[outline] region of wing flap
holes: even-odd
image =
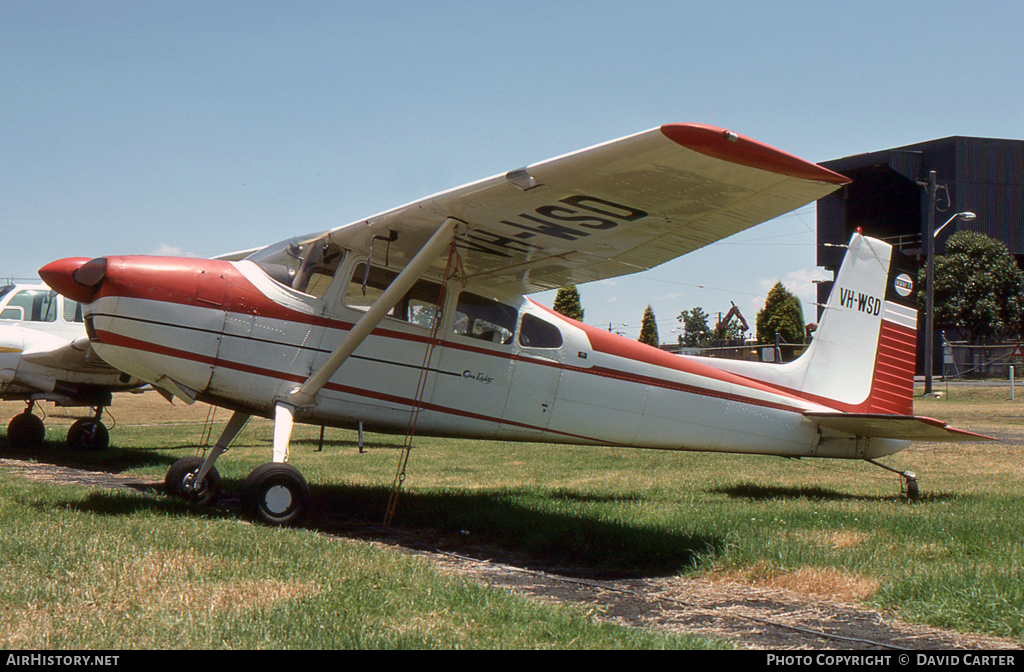
[[[872,414],[816,412],[805,412],[804,415],[823,427],[854,435],[876,438],[886,438],[916,441],[939,442],[989,441],[996,440],[992,437],[952,427],[943,421],[921,416],[907,416]]]

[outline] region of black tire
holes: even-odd
[[[907,494],[907,498],[912,501],[920,500],[920,493],[919,486],[916,480],[912,479],[908,479],[906,488]]]
[[[91,418],[83,418],[78,420],[69,429],[66,444],[69,449],[79,451],[101,451],[109,448],[109,433],[106,427],[100,422]]]
[[[37,449],[42,446],[45,435],[45,427],[42,420],[27,411],[13,417],[8,426],[7,433],[8,442],[12,447],[20,449]]]
[[[306,512],[309,504],[309,491],[307,483],[299,471],[289,465],[281,463],[268,463],[254,469],[245,480],[243,492],[243,505],[248,515],[270,525],[281,526],[294,524],[299,521]]]
[[[179,459],[170,467],[165,477],[165,494],[181,497],[201,505],[209,505],[217,500],[221,492],[221,480],[217,469],[212,467],[200,485],[196,486],[193,482],[194,478],[206,459],[196,456]]]

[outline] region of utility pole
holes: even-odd
[[[932,393],[933,353],[933,310],[934,294],[933,290],[934,264],[935,207],[936,203],[937,179],[935,170],[929,172],[927,185],[928,205],[926,236],[926,264],[926,313],[924,370],[925,381],[924,394]]]

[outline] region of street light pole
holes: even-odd
[[[924,367],[925,379],[924,394],[930,394],[932,390],[933,358],[934,340],[933,328],[934,310],[934,242],[936,235],[955,219],[973,220],[976,216],[973,212],[960,212],[953,215],[939,228],[935,230],[935,206],[937,186],[936,171],[930,171],[928,176],[927,189],[929,204],[927,223],[926,296],[925,352]]]
[[[930,394],[932,390],[933,356],[933,295],[935,212],[937,181],[936,171],[929,171],[927,184],[928,204],[926,235],[926,312],[924,374],[925,375],[924,394]]]

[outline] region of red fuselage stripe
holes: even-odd
[[[107,331],[97,330],[98,341],[105,345],[126,348],[224,368],[248,374],[300,384],[304,382],[305,378],[275,370],[207,356],[156,344]],[[508,420],[439,405],[420,402],[420,408],[452,415],[518,427],[534,431],[542,431],[586,441],[614,445],[613,443],[597,438],[544,428],[520,422]],[[324,388],[355,396],[366,397],[412,407],[415,403],[411,399],[370,390],[332,383],[328,383]]]

